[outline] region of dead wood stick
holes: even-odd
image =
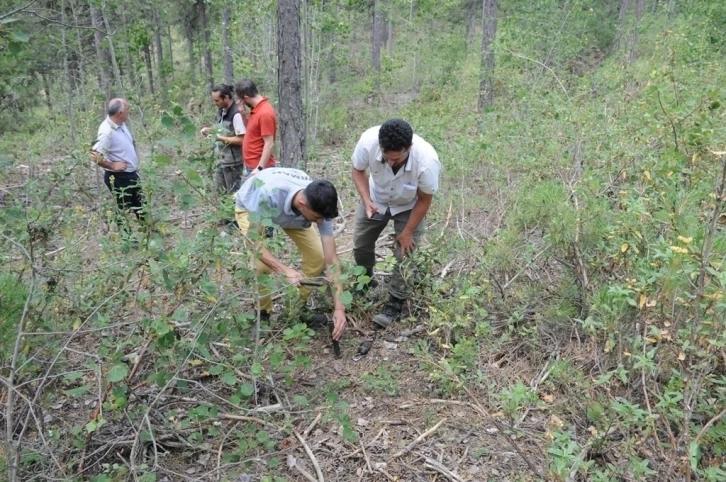
[[[408,330],[401,331],[399,334],[400,337],[408,337],[414,334],[420,333],[421,332],[425,329],[423,325],[418,325],[413,328]]]
[[[305,439],[295,430],[293,430],[293,433],[303,446],[305,451],[310,459],[315,469],[318,478],[318,482],[324,482],[324,478],[321,470],[316,458],[314,454],[310,448],[305,441]]]
[[[280,430],[280,428],[273,424],[259,418],[254,417],[237,415],[225,413],[217,414],[217,418],[222,419],[228,420],[243,421],[252,422]]]
[[[389,460],[393,460],[402,456],[409,452],[413,448],[419,443],[438,429],[444,422],[447,418],[444,418],[440,421],[430,429],[423,433],[405,448],[402,450],[392,455]]]
[[[361,440],[359,440],[360,446],[365,459],[368,470],[370,473],[374,473],[371,465],[370,460],[365,450],[365,448]]]
[[[319,413],[315,419],[311,423],[304,431],[303,433],[303,437],[307,437],[317,424],[320,420],[322,417],[322,413]]]
[[[313,482],[318,482],[311,474],[301,467],[296,463],[295,463],[291,466],[293,467],[299,471],[308,481]]]
[[[427,457],[425,459],[425,467],[432,469],[438,472],[443,475],[448,479],[453,482],[463,482],[459,476],[452,472],[442,464],[435,460]]]

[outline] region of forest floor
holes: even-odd
[[[549,418],[546,408],[534,403],[516,422],[504,416],[495,394],[479,386],[455,390],[458,395],[444,394],[432,381],[429,366],[417,352],[419,343],[440,350],[427,325],[428,293],[418,291],[409,304],[406,319],[378,333],[368,355],[356,360],[358,344],[374,338],[371,318],[386,300],[386,276],[377,276],[381,286],[366,295],[368,310],[353,313],[342,343],[342,357],[335,359],[327,331],[317,331],[310,352],[311,368],[298,370],[292,384],[270,379],[265,393],[258,393],[257,405],[246,412],[237,412],[225,403],[232,392],[202,366],[187,363],[179,376],[191,384],[187,393],[166,392],[143,381],[157,363],[146,350],[149,345],[124,347],[131,369],[129,406],[135,401],[149,404],[148,424],[154,427],[155,440],[144,444],[145,457],[160,481],[257,480],[266,473],[288,480],[511,481],[537,480],[547,473],[545,453]],[[494,349],[480,345],[477,366],[492,388],[508,386],[516,379],[535,388],[548,377],[547,368],[519,353],[521,345],[505,344]],[[80,455],[81,465],[92,474],[117,464],[126,464],[129,453],[137,449],[137,427],[124,425],[124,419],[106,420],[106,425],[87,438],[87,447]],[[64,433],[97,418],[100,400],[106,399],[98,374],[86,372],[82,380],[98,388],[79,397],[68,397],[59,389],[43,407],[45,429]],[[82,372],[89,357],[96,357],[102,337],[129,340],[144,313],[130,305],[114,327],[71,337],[66,346],[65,370]],[[348,162],[331,152],[325,165],[311,165],[310,173],[336,181],[344,208],[345,229],[336,240],[342,259],[352,261],[352,236],[356,198],[348,173]],[[203,444],[191,445],[184,436],[187,426],[175,434],[168,432],[168,422],[194,404],[218,405],[217,436],[208,435]],[[263,426],[276,447],[270,452],[235,463],[223,462],[224,453],[235,441],[227,436],[242,425]],[[463,218],[451,223],[451,206],[448,213],[434,212],[428,233],[462,235]],[[449,263],[434,274],[440,278],[460,276],[476,261],[454,252]],[[347,403],[347,415],[357,435],[357,442],[350,441],[335,413],[337,401]],[[465,231],[486,240],[488,227],[481,213],[471,213]],[[99,239],[93,235],[79,237],[87,243],[82,250],[89,268],[96,263]],[[180,225],[180,235],[191,234],[205,218],[203,212],[189,212]],[[89,168],[85,189],[101,196],[101,206],[110,201],[110,196]],[[381,259],[391,255],[391,226],[379,240]],[[18,175],[7,186],[21,185],[30,173],[27,167],[18,167]],[[274,316],[268,339],[279,338],[285,325],[276,326]],[[41,177],[50,173],[51,166],[34,166],[32,176]],[[65,243],[62,238],[47,240],[47,251],[53,251]],[[293,401],[301,397],[310,402],[303,410]],[[559,395],[539,393],[550,405]],[[267,465],[272,454],[281,461],[276,468]],[[223,344],[209,345],[215,355],[226,348]],[[138,271],[135,282],[142,286],[143,270]],[[166,237],[167,250],[178,240]],[[237,370],[240,379],[250,376]],[[441,201],[435,209],[447,208]],[[177,336],[186,336],[182,328]]]

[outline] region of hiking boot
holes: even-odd
[[[375,315],[372,319],[373,322],[381,327],[386,328],[388,327],[400,318],[404,300],[391,296],[383,309],[382,313]]]
[[[310,328],[314,329],[326,327],[329,323],[329,319],[327,315],[318,313],[314,313],[307,311],[300,314],[300,320],[304,323]]]
[[[266,310],[260,310],[260,321],[265,322],[269,322],[271,318],[271,312]]]

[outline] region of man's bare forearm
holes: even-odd
[[[368,177],[365,171],[361,171],[354,168],[352,168],[352,177],[357,190],[362,200],[366,203],[371,202],[370,194],[369,181]]]

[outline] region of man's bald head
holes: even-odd
[[[129,109],[129,104],[125,99],[121,98],[114,98],[108,102],[107,109],[107,113],[109,118],[119,125],[123,123],[128,119]]]

